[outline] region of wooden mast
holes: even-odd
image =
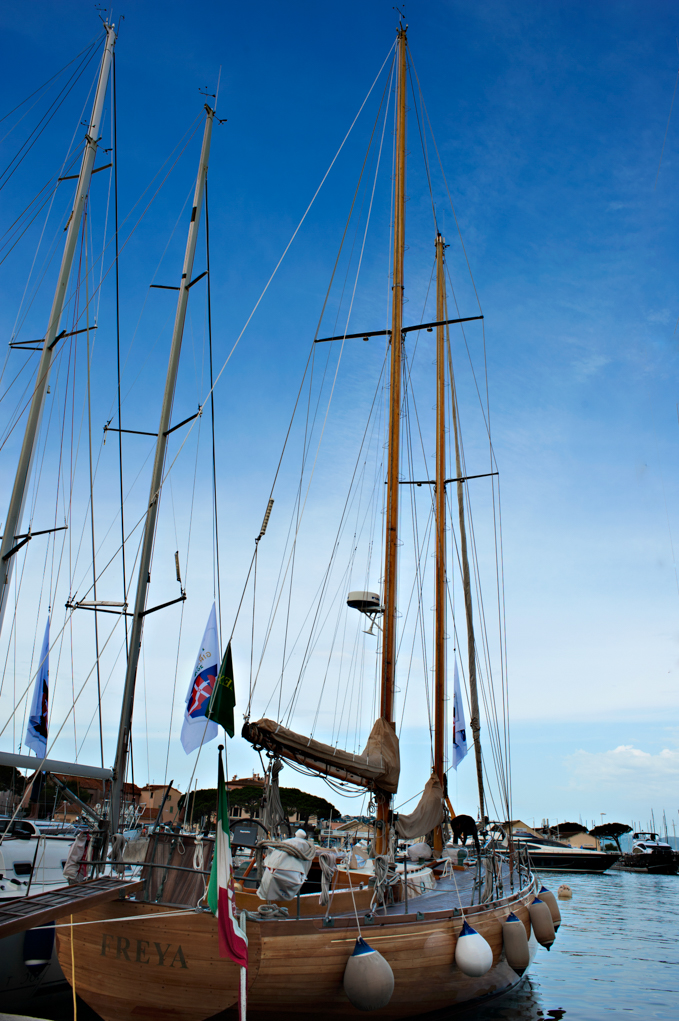
[[[406,26],[400,25],[398,30],[397,53],[398,72],[397,79],[395,172],[394,179],[393,264],[389,425],[385,538],[384,623],[380,715],[394,725],[394,692],[395,682],[398,530],[402,356],[403,261],[404,255],[406,144]],[[376,846],[377,853],[386,853],[388,849],[389,799],[384,794],[378,798]]]
[[[436,348],[436,451],[435,493],[436,535],[435,612],[434,721],[434,772],[446,791],[446,781],[444,757],[445,746],[446,653],[445,648],[446,594],[446,559],[445,536],[446,508],[445,478],[446,466],[445,425],[445,341],[443,321],[445,317],[444,238],[438,233],[436,239],[436,318],[438,322]],[[440,825],[434,829],[434,852],[439,855],[443,847],[442,829]]]
[[[478,788],[480,819],[483,824],[485,809],[482,757],[480,739],[480,724],[476,664],[476,654],[470,574],[468,556],[464,504],[463,475],[460,450],[458,413],[450,344],[448,344],[448,355],[452,413],[452,421],[455,446],[457,490],[460,536],[460,550],[467,632],[468,658],[468,669],[471,715],[469,724],[473,734]]]

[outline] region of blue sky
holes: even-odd
[[[668,3],[529,4],[409,3],[409,39],[484,311],[494,444],[501,472],[516,815],[530,817],[647,819],[651,807],[677,813],[678,746],[679,594],[674,548],[679,557],[677,371],[679,301],[677,256],[679,112],[673,112],[658,183],[654,185],[678,65],[676,12]],[[215,363],[226,357],[344,136],[394,39],[392,4],[256,6],[155,4],[129,3],[117,48],[121,216],[129,210],[200,112],[199,86],[213,88],[222,66],[219,112],[228,122],[215,129],[210,175]],[[237,602],[379,98],[376,91],[231,361],[216,393],[225,629]],[[150,780],[165,776],[170,695],[177,675],[169,776],[185,785],[193,765],[179,749],[177,719],[212,596],[209,493],[200,485],[210,473],[205,418],[196,462],[194,430],[176,465],[171,502],[165,497],[153,579],[158,593],[175,588],[173,554],[178,545],[185,563],[194,470],[198,479],[181,647],[176,653],[179,609],[148,625],[145,644]],[[128,428],[154,428],[173,307],[149,282],[174,282],[186,232],[181,213],[191,191],[200,138],[196,134],[126,249],[121,265],[123,351],[131,345],[124,414]],[[98,22],[89,3],[37,4],[2,11],[3,108],[7,111],[95,37]],[[304,567],[315,580],[336,518],[346,466],[382,360],[378,347],[348,350],[329,427]],[[406,316],[418,317],[431,265],[431,221],[411,111]],[[5,209],[21,208],[61,163],[89,88],[87,75],[5,194]],[[353,319],[358,330],[385,313],[389,141],[371,234]],[[175,418],[190,415],[205,392],[204,300],[200,297],[187,332]],[[103,288],[93,371],[101,396],[96,445],[114,399],[111,278]],[[29,554],[17,673],[28,681],[45,547]],[[37,238],[33,233],[1,269],[3,331],[10,336]],[[130,501],[130,521],[140,514],[147,486],[146,439],[127,440],[126,478],[142,473]],[[461,367],[460,388],[468,462],[485,456],[469,379]],[[271,521],[271,560],[262,557],[262,594],[271,586],[294,478],[292,473]],[[404,799],[422,787],[422,732],[404,734]],[[450,246],[450,265],[461,308],[476,310],[459,247]],[[101,453],[100,502],[115,503],[116,463],[110,440]],[[455,783],[460,806],[473,807],[473,768],[467,758]],[[240,740],[230,749],[230,772],[248,772],[259,761]],[[38,296],[25,325],[39,337],[50,297],[48,287]],[[112,749],[118,674],[107,692],[105,746]],[[137,773],[146,769],[146,723],[137,711]],[[103,173],[91,200],[101,230],[108,187]],[[244,631],[236,648],[236,666],[247,688],[249,655]],[[441,229],[451,241],[456,230],[442,194],[437,195]],[[5,493],[16,450],[10,442],[0,453]],[[90,636],[82,623],[75,640],[83,673]],[[197,772],[200,783],[213,782],[208,748]],[[480,333],[469,332],[473,356],[480,365]],[[98,742],[89,736],[80,754],[96,758]],[[46,468],[44,500],[54,503]]]

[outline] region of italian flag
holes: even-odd
[[[220,956],[229,958],[241,967],[241,1011],[243,1015],[246,970],[248,963],[248,940],[236,917],[234,885],[228,813],[228,805],[220,745],[218,763],[218,800],[216,834],[207,898],[209,907],[218,920],[219,946]]]

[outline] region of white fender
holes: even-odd
[[[522,975],[525,969],[530,965],[530,954],[528,940],[524,924],[514,913],[510,913],[507,918],[502,924],[504,949],[507,962],[518,975]]]
[[[553,893],[542,885],[538,895],[538,896],[549,908],[556,933],[561,923],[561,916],[557,901]]]
[[[394,977],[392,969],[384,957],[371,947],[360,936],[356,941],[353,952],[346,964],[343,980],[344,991],[353,1006],[360,1010],[369,1011],[383,1008],[390,1002],[394,988]]]
[[[536,897],[533,902],[529,907],[529,911],[533,932],[537,941],[544,947],[549,950],[555,939],[555,932],[553,923],[551,913],[547,904]]]
[[[481,977],[489,971],[493,964],[493,954],[490,946],[483,936],[474,929],[464,920],[462,929],[458,937],[455,952],[455,963],[462,972],[471,977]]]

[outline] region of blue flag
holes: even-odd
[[[40,659],[25,741],[26,745],[33,750],[38,757],[44,758],[47,750],[49,686],[49,638],[50,620],[48,616]]]

